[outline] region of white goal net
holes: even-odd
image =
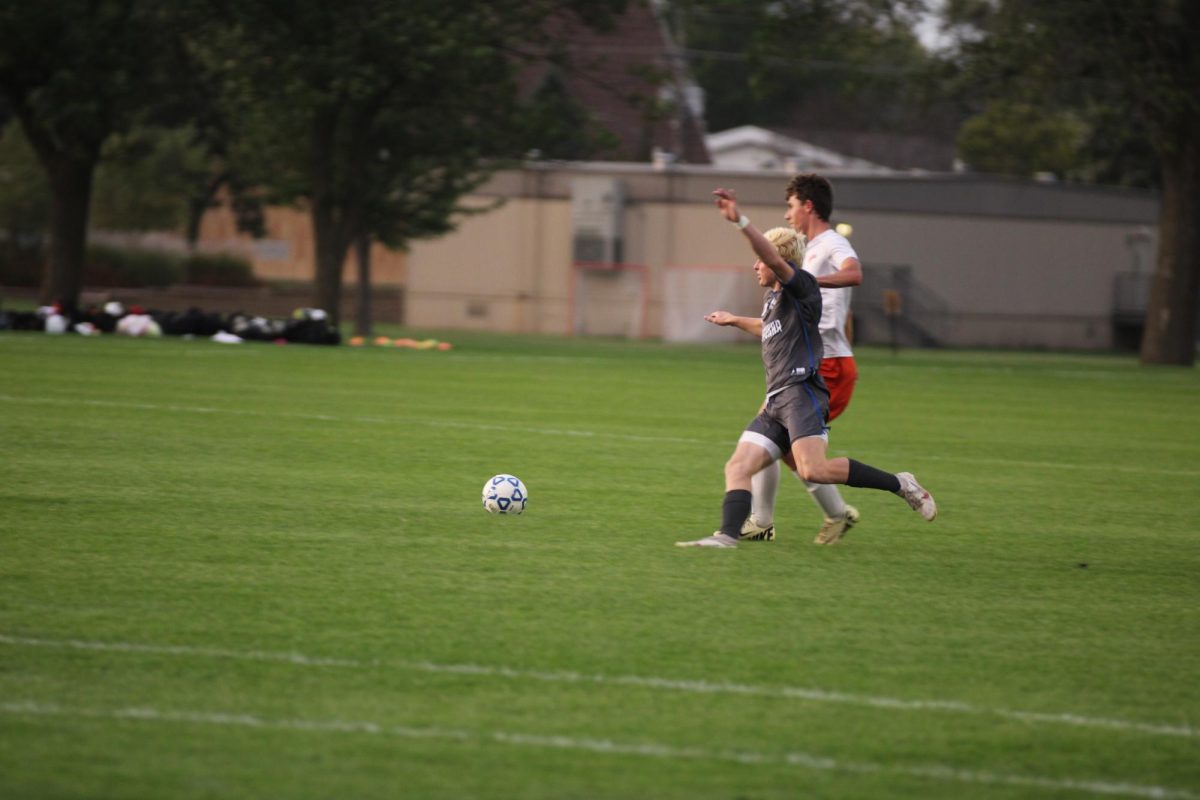
[[[669,267],[663,270],[663,337],[665,341],[684,342],[732,342],[749,340],[748,335],[733,326],[721,327],[706,322],[703,317],[712,311],[723,310],[739,316],[758,316],[762,306],[763,289],[757,286],[747,268],[741,267]]]

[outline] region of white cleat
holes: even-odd
[[[676,542],[676,546],[683,547],[727,548],[735,548],[737,545],[737,540],[732,537],[718,531],[712,535],[701,539],[690,541],[682,541]]]
[[[903,472],[897,474],[900,484],[900,494],[913,509],[919,512],[926,521],[933,521],[937,514],[937,506],[931,495],[919,484],[911,473]]]

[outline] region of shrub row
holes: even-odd
[[[160,251],[116,247],[94,243],[88,247],[83,276],[83,285],[110,288],[162,287],[180,283],[210,286],[253,286],[258,284],[249,261],[236,255],[196,253],[182,257]],[[17,286],[38,286],[42,275],[42,256],[28,250],[5,247],[0,242],[0,285]]]

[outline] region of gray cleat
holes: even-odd
[[[712,535],[701,539],[690,541],[682,541],[676,542],[676,546],[683,547],[727,548],[735,548],[737,545],[737,540],[732,537],[718,531]]]

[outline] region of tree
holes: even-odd
[[[18,124],[14,120],[0,130],[0,266],[6,267],[8,271],[0,282],[11,280],[17,285],[32,285],[39,275],[42,248],[49,214],[50,200],[42,170]]]
[[[260,238],[266,230],[261,197],[254,187],[245,185],[233,168],[226,153],[232,133],[203,123],[213,112],[199,109],[211,98],[197,98],[188,110],[194,115],[190,120],[173,113],[164,114],[164,122],[178,122],[178,127],[138,125],[126,133],[113,134],[103,146],[95,174],[91,219],[93,227],[124,230],[183,231],[188,247],[194,251],[199,238],[199,229],[204,214],[217,203],[223,189],[239,230]]]
[[[1194,43],[1200,40],[1200,4],[1192,0],[1150,0],[1144,3],[1098,3],[1068,0],[1001,0],[994,4],[957,0],[948,7],[964,14],[950,21],[969,30],[960,47],[949,56],[956,69],[981,97],[1015,99],[1051,113],[1072,109],[1090,126],[1080,162],[1093,175],[1113,176],[1114,164],[1125,170],[1120,182],[1148,181],[1161,187],[1158,254],[1141,349],[1142,364],[1194,365],[1198,306],[1200,299],[1200,136],[1200,54]],[[1152,153],[1155,176],[1146,176],[1139,154]],[[1106,155],[1109,166],[1098,166]]]
[[[0,91],[20,124],[48,179],[52,199],[49,225],[51,248],[40,292],[43,303],[57,301],[70,308],[78,305],[94,174],[103,146],[110,135],[130,129],[155,103],[171,95],[170,87],[181,72],[172,68],[174,52],[170,32],[170,5],[142,0],[59,0],[47,3],[26,3],[7,0],[0,4]]]
[[[334,5],[318,0],[286,3],[260,0],[228,4],[220,20],[207,23],[205,34],[195,38],[191,54],[220,80],[239,125],[237,151],[230,158],[269,192],[273,200],[306,203],[312,217],[316,255],[315,304],[339,320],[342,266],[351,243],[371,238],[392,247],[452,230],[459,215],[472,211],[459,201],[495,170],[537,143],[527,139],[526,111],[515,78],[522,64],[552,56],[554,49],[541,31],[552,13],[575,13],[600,26],[624,0],[473,0],[451,4],[440,0],[348,0]]]
[[[537,158],[553,160],[586,160],[602,152],[615,149],[617,141],[613,134],[593,122],[589,117],[588,111],[570,93],[561,69],[552,66],[537,85],[531,98],[530,107],[522,122],[526,129],[520,140],[538,144],[535,153]]]
[[[964,122],[957,137],[958,155],[973,169],[986,172],[1027,177],[1046,172],[1065,177],[1079,162],[1079,151],[1084,135],[1084,125],[1072,115],[1065,112],[1048,112],[1027,103],[1000,100],[989,104],[982,113]]]
[[[204,183],[208,176],[209,153],[197,140],[195,132],[190,126],[172,129],[140,125],[129,132],[111,135],[101,150],[102,159],[96,169],[91,216],[92,223],[96,228],[120,230],[177,230],[185,225],[188,213],[187,197],[196,185]]]
[[[710,129],[719,130],[743,124],[790,127],[821,124],[836,117],[839,127],[862,129],[929,127],[929,117],[920,107],[921,77],[931,62],[912,31],[913,22],[926,5],[923,0],[839,0],[835,1],[799,0],[765,3],[758,0],[675,0],[671,17],[677,41],[684,43],[692,71],[706,92],[706,116]]]

